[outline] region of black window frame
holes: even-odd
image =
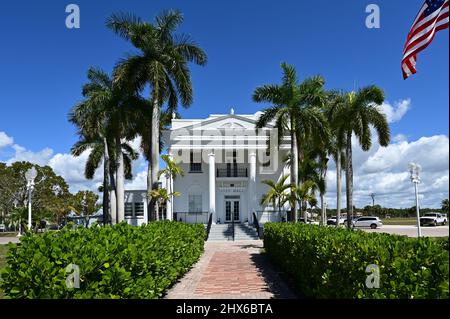
[[[194,152],[192,151],[190,151],[190,158],[189,169],[189,173],[202,173],[202,165],[201,161],[197,163],[195,162],[194,161]]]

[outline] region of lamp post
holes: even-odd
[[[418,185],[420,182],[420,176],[421,166],[415,163],[410,163],[409,166],[410,172],[410,176],[411,182],[414,184],[415,190],[416,208],[418,236],[419,237],[421,237],[420,215],[419,205],[418,190]]]
[[[25,177],[27,181],[28,199],[28,229],[30,230],[32,226],[32,219],[31,215],[32,207],[32,192],[34,189],[34,180],[37,176],[37,172],[34,166],[25,173]]]
[[[370,195],[372,199],[372,207],[374,207],[375,200],[375,196],[376,194],[375,193],[371,193]]]

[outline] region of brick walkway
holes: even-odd
[[[254,241],[218,242],[205,242],[205,252],[200,259],[188,273],[176,284],[169,290],[165,298],[170,299],[200,299],[204,298],[217,299],[231,299],[235,298],[256,299],[283,298],[296,298],[296,296],[277,273],[265,255],[260,253],[263,246],[261,239]]]

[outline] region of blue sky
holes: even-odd
[[[190,34],[207,52],[210,61],[206,67],[192,67],[195,101],[190,109],[181,111],[184,117],[202,117],[212,113],[227,113],[232,105],[238,113],[252,113],[263,107],[251,102],[251,95],[256,86],[266,83],[278,82],[280,77],[279,62],[286,61],[296,66],[301,78],[317,74],[324,75],[328,88],[351,89],[356,85],[377,84],[385,90],[387,100],[392,103],[401,99],[411,98],[411,109],[402,121],[392,125],[393,134],[400,132],[413,139],[425,135],[448,134],[448,30],[439,32],[431,45],[418,59],[418,74],[404,82],[400,69],[402,48],[411,23],[421,4],[422,0],[395,1],[256,1],[70,1],[18,1],[3,3],[0,15],[0,30],[2,45],[0,53],[1,78],[0,129],[13,137],[15,142],[35,151],[49,146],[57,152],[66,152],[76,139],[73,127],[67,121],[67,112],[81,98],[80,89],[85,80],[86,69],[92,65],[111,71],[116,61],[134,49],[104,26],[105,18],[113,12],[125,11],[134,13],[145,19],[151,19],[165,8],[178,8],[185,14],[185,22],[180,30]],[[81,28],[68,30],[65,26],[65,6],[70,3],[79,4],[81,11]],[[378,3],[381,13],[381,29],[367,29],[365,25],[365,6],[370,3]]]
[[[280,63],[285,61],[296,66],[300,79],[317,74],[325,76],[327,88],[349,90],[374,83],[385,90],[386,100],[395,108],[397,102],[407,103],[407,110],[391,123],[392,137],[400,134],[408,141],[417,141],[422,137],[444,135],[448,139],[449,97],[448,30],[440,31],[430,46],[419,55],[417,64],[418,74],[404,81],[400,67],[403,46],[411,24],[423,1],[414,0],[276,1],[271,0],[245,1],[229,0],[225,1],[115,0],[78,0],[20,1],[3,2],[0,14],[0,37],[2,45],[0,52],[0,132],[13,139],[14,143],[31,152],[40,152],[48,148],[54,153],[68,153],[76,138],[75,129],[67,120],[68,111],[81,99],[81,86],[86,80],[86,71],[92,65],[110,72],[117,60],[133,50],[130,45],[105,27],[105,19],[112,13],[123,11],[133,13],[147,20],[153,20],[155,15],[165,9],[178,8],[184,13],[185,21],[179,31],[187,33],[207,52],[209,61],[206,67],[192,66],[194,90],[194,103],[190,108],[181,112],[183,117],[206,117],[211,113],[228,113],[232,106],[237,113],[253,113],[264,107],[251,101],[252,92],[258,85],[280,82]],[[381,29],[369,29],[365,27],[366,5],[376,3],[381,10]],[[67,29],[65,6],[71,3],[79,4],[81,12],[81,29]],[[11,147],[0,147],[0,160],[7,161],[18,150]]]

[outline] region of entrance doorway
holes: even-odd
[[[225,196],[225,221],[226,223],[235,222],[240,222],[240,196]]]

